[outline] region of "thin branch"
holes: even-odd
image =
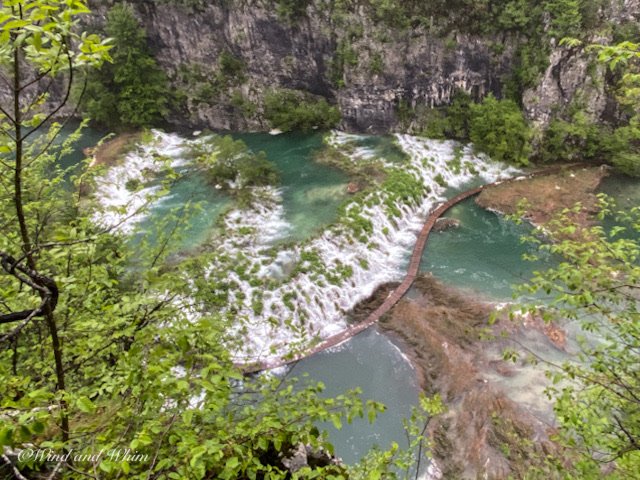
[[[42,314],[42,310],[44,306],[45,306],[49,299],[45,297],[38,308],[30,311],[28,315],[22,323],[11,332],[0,338],[0,344],[7,340],[10,340],[16,337],[32,319],[36,317],[38,313]],[[6,315],[2,315],[2,323],[10,323],[3,320]]]
[[[2,113],[9,121],[15,125],[16,124],[16,120],[1,106],[0,107],[0,113]],[[13,138],[14,140],[16,139],[14,138]]]
[[[67,463],[65,466],[72,471],[81,475],[83,475],[93,479],[98,480],[98,477],[94,475],[82,471],[77,469],[71,465]]]
[[[5,462],[12,470],[15,477],[19,480],[28,480],[27,478],[23,476],[19,470],[17,468],[5,454],[4,453],[0,456]]]
[[[61,461],[62,462],[58,462],[55,467],[51,473],[47,478],[47,480],[53,480],[55,477],[63,462]]]

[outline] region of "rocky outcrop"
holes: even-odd
[[[477,100],[490,92],[501,96],[503,86],[513,73],[518,45],[527,41],[512,33],[479,36],[452,31],[444,33],[423,26],[395,29],[373,19],[366,1],[345,16],[337,17],[332,10],[334,3],[323,0],[311,0],[303,15],[288,20],[276,12],[275,1],[249,0],[235,2],[200,2],[194,7],[183,6],[192,2],[145,0],[134,5],[145,27],[157,59],[170,78],[179,100],[169,120],[176,126],[233,130],[268,130],[263,114],[264,96],[273,88],[303,90],[322,97],[339,106],[343,119],[342,128],[351,131],[381,133],[410,127],[402,113],[448,103],[456,90],[464,90]],[[525,111],[532,120],[545,125],[554,111],[582,94],[594,116],[601,116],[610,101],[599,82],[602,72],[595,76],[588,59],[578,52],[557,48],[552,51],[549,66],[537,85],[524,93]],[[600,16],[620,21],[640,18],[639,0],[627,0],[623,2],[611,2],[611,11],[601,11]],[[102,24],[111,1],[92,0],[94,27]],[[220,64],[224,54],[237,60],[241,71],[221,76]]]
[[[186,100],[171,118],[171,122],[191,127],[240,130],[268,128],[261,114],[264,95],[272,88],[300,89],[324,97],[340,106],[344,129],[365,132],[388,132],[398,125],[398,110],[401,105],[411,108],[447,104],[456,90],[462,89],[478,99],[490,92],[500,95],[502,81],[512,69],[512,40],[476,37],[460,34],[444,38],[430,35],[422,29],[395,30],[372,21],[364,10],[346,20],[348,29],[335,25],[323,1],[312,2],[305,15],[292,21],[283,20],[274,11],[272,2],[212,3],[195,10],[170,3],[147,1],[134,4],[145,27],[157,59],[170,78],[175,89],[186,93]],[[206,84],[215,82],[220,60],[225,51],[243,63],[243,79],[228,79],[214,95],[207,96]],[[97,26],[104,21],[109,2],[94,1],[92,7],[96,13],[91,21]],[[338,52],[349,49],[350,59],[344,60]],[[500,42],[502,53],[495,53],[494,42]],[[195,95],[200,88],[205,99]]]
[[[548,66],[537,85],[524,92],[522,102],[526,115],[536,124],[541,127],[548,125],[552,117],[575,100],[579,101],[589,115],[596,120],[613,120],[617,112],[613,96],[607,92],[606,68],[594,61],[593,56],[586,54],[583,48],[565,48],[556,46],[551,53]],[[640,23],[640,0],[625,0],[620,2],[609,2],[606,12],[600,14],[609,19],[614,23]],[[612,38],[595,35],[589,40],[595,44],[606,44],[611,42]]]
[[[282,464],[290,473],[295,473],[307,466],[316,467],[322,467],[335,466],[338,473],[343,465],[341,460],[323,449],[315,449],[310,446],[300,443],[289,451],[281,460]]]

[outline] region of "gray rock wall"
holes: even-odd
[[[197,10],[148,0],[134,4],[146,29],[156,57],[180,95],[170,122],[182,127],[239,130],[263,130],[269,128],[261,115],[265,93],[274,88],[300,89],[327,98],[329,102],[338,104],[343,117],[343,129],[364,132],[388,132],[398,128],[398,108],[401,103],[409,108],[447,104],[455,90],[462,89],[478,99],[490,92],[500,96],[503,82],[511,75],[518,38],[506,34],[491,38],[459,34],[439,38],[422,28],[399,31],[374,22],[364,6],[338,24],[328,9],[326,0],[314,0],[305,15],[290,22],[274,13],[273,2],[260,0],[204,2],[206,6]],[[575,52],[568,52],[558,48],[553,51],[549,68],[540,78],[539,84],[524,94],[523,101],[527,115],[536,122],[544,125],[557,109],[570,103],[577,94],[586,88],[590,110],[598,117],[606,109],[607,97],[600,82],[592,77],[588,59]],[[244,67],[244,76],[241,80],[227,79],[212,92],[206,83],[215,84],[221,55],[225,51],[240,59]],[[639,18],[640,0],[611,0],[611,10],[601,14],[615,18]],[[110,2],[94,0],[94,21],[101,24]],[[340,68],[338,50],[347,46],[353,57]],[[194,71],[198,71],[197,80],[186,78]]]

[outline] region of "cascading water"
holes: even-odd
[[[128,153],[121,162],[109,168],[100,176],[96,180],[95,196],[99,206],[94,217],[95,221],[101,225],[115,228],[125,233],[130,233],[134,228],[145,216],[145,209],[157,196],[161,187],[155,180],[166,168],[177,168],[185,164],[185,156],[184,140],[177,135],[169,134],[154,130],[151,142],[141,144],[133,151]]]
[[[215,291],[226,292],[226,305],[222,310],[238,318],[236,335],[250,331],[243,351],[238,353],[239,362],[283,355],[296,342],[308,343],[335,333],[345,327],[345,316],[357,303],[371,295],[380,284],[401,279],[406,258],[429,211],[444,198],[445,189],[462,185],[480,176],[486,183],[515,175],[516,170],[473,155],[469,148],[461,148],[454,142],[428,140],[406,135],[395,136],[395,142],[404,159],[389,161],[373,147],[361,144],[364,137],[335,132],[326,139],[329,145],[346,155],[355,165],[377,162],[391,181],[356,197],[344,207],[338,219],[317,237],[289,247],[275,246],[290,234],[292,226],[287,220],[280,189],[272,187],[253,188],[251,205],[232,209],[221,219],[223,233],[210,247],[214,260],[207,270],[207,279]],[[183,140],[176,136],[154,132],[154,140],[126,157],[122,165],[111,168],[99,182],[96,194],[102,208],[96,217],[103,224],[122,222],[138,206],[152,198],[154,193],[153,174],[159,174],[167,161],[171,167],[185,166],[191,144],[207,140]],[[133,192],[126,188],[133,180],[143,183],[144,187]],[[135,216],[123,223],[123,228],[131,229],[140,218]]]

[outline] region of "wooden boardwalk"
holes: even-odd
[[[468,198],[479,193],[486,186],[481,186],[459,194],[440,205],[431,212],[419,234],[409,263],[407,274],[399,286],[390,294],[386,300],[363,321],[325,339],[312,348],[289,357],[285,357],[269,361],[252,363],[240,366],[244,373],[248,374],[280,367],[290,364],[340,344],[367,329],[378,322],[380,318],[390,310],[408,291],[418,275],[422,256],[429,236],[437,220],[448,210],[455,205]]]
[[[418,274],[422,256],[429,236],[436,222],[444,213],[457,204],[479,193],[484,189],[501,183],[515,181],[527,178],[554,173],[565,168],[573,168],[581,166],[579,163],[565,166],[557,166],[530,173],[526,176],[499,181],[477,187],[461,193],[441,204],[431,212],[419,234],[412,254],[407,273],[400,285],[391,293],[385,301],[362,322],[351,326],[340,332],[325,339],[312,348],[293,355],[267,361],[238,365],[245,374],[249,374],[280,367],[293,363],[340,344],[367,329],[378,322],[381,317],[385,314],[405,295],[412,285]]]

